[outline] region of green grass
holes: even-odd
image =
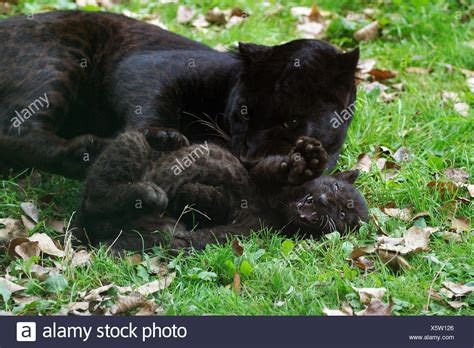
[[[375,40],[360,44],[362,58],[377,58],[377,67],[400,71],[394,82],[405,81],[405,89],[394,103],[379,102],[376,93],[366,94],[361,89],[359,95],[365,107],[358,108],[339,162],[340,168],[350,168],[355,164],[359,153],[373,153],[375,145],[384,145],[393,151],[405,145],[414,157],[402,166],[395,180],[384,181],[379,171],[362,174],[357,185],[366,197],[372,209],[392,203],[401,208],[410,206],[417,212],[429,212],[425,224],[449,228],[447,213],[441,209],[444,204],[455,201],[458,196],[469,197],[464,190],[443,196],[427,188],[428,182],[441,178],[444,170],[451,167],[463,168],[473,177],[474,171],[473,120],[474,96],[467,86],[460,68],[474,70],[473,21],[461,23],[459,17],[468,11],[464,1],[327,1],[318,1],[319,8],[333,11],[343,16],[349,11],[361,12],[366,7],[378,8],[384,35]],[[357,309],[361,309],[354,287],[384,287],[388,289],[385,300],[390,296],[395,302],[394,313],[398,315],[474,315],[474,293],[462,300],[470,305],[457,310],[433,300],[428,303],[427,290],[431,287],[439,291],[442,281],[469,282],[474,280],[473,231],[462,233],[462,243],[448,242],[437,236],[431,236],[430,251],[408,257],[412,269],[395,273],[375,257],[375,271],[367,273],[351,266],[346,257],[354,246],[374,243],[377,230],[373,220],[358,232],[342,237],[324,238],[319,241],[294,241],[295,247],[288,252],[289,243],[275,232],[261,231],[242,241],[245,249],[244,258],[250,265],[242,275],[242,293],[237,295],[231,288],[235,259],[230,245],[208,247],[205,251],[168,260],[178,275],[171,286],[155,295],[157,303],[163,306],[165,314],[286,315],[321,315],[323,307],[336,308],[346,299]],[[176,4],[145,4],[135,1],[116,6],[111,10],[119,12],[124,8],[143,15],[158,13],[169,29],[210,45],[232,46],[236,41],[250,41],[266,44],[276,44],[296,38],[295,20],[288,11],[292,6],[311,5],[311,1],[282,2],[284,10],[275,16],[265,16],[262,2],[220,0],[182,1],[202,13],[215,6],[225,9],[239,6],[251,14],[245,23],[226,30],[211,29],[206,34],[175,22]],[[42,298],[30,306],[16,308],[12,300],[0,305],[5,310],[14,310],[16,314],[55,313],[64,305],[79,298],[78,293],[111,282],[121,285],[142,284],[156,278],[143,266],[133,265],[124,260],[110,258],[103,249],[94,252],[92,265],[74,269],[68,266],[63,272],[68,280],[68,287],[60,293],[48,293],[44,283],[28,275],[28,261],[10,261],[4,254],[0,255],[1,273],[19,266],[23,271],[9,271],[14,275],[28,280],[27,293]],[[77,206],[80,192],[80,183],[43,174],[40,183],[33,174],[30,181],[14,178],[0,182],[0,217],[20,218],[21,214],[20,203],[25,201],[42,202],[46,194],[54,193],[51,201],[42,207],[41,222],[35,230],[54,234],[44,223],[48,217],[58,217],[68,221]],[[11,14],[36,12],[46,9],[70,9],[76,6],[67,0],[27,1],[12,8]],[[442,91],[455,91],[471,108],[469,117],[462,117],[454,111],[452,105],[441,100]],[[473,219],[473,201],[467,203],[457,202],[457,215]],[[388,233],[395,235],[410,225],[392,218],[385,227]],[[403,70],[408,66],[433,67],[433,73],[425,75],[409,74]],[[333,41],[348,47],[356,45],[346,37],[332,37]],[[445,69],[445,63],[454,66],[453,73]],[[44,266],[52,263],[48,260],[42,260]],[[163,255],[158,248],[154,253]]]

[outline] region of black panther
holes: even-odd
[[[281,184],[299,184],[316,177],[324,170],[319,159],[304,164],[305,170],[294,168],[287,155],[293,151],[296,138],[307,136],[320,141],[329,156],[327,167],[332,168],[336,163],[348,126],[348,122],[337,128],[331,126],[331,118],[354,102],[356,95],[354,75],[359,55],[358,49],[345,54],[327,43],[317,40],[297,40],[273,47],[241,43],[235,52],[219,52],[204,45],[155,26],[116,14],[72,11],[37,14],[30,18],[21,16],[0,20],[0,161],[4,167],[32,167],[73,178],[83,178],[89,166],[112,138],[125,131],[154,128],[155,142],[173,145],[185,145],[191,142],[211,141],[229,147],[262,185],[272,185],[279,179]]]
[[[205,143],[182,147],[178,149],[163,148],[161,144],[154,144],[152,130],[145,136],[137,131],[129,131],[119,136],[103,152],[91,167],[85,182],[79,218],[77,238],[95,245],[102,243],[112,245],[115,251],[148,249],[156,245],[169,243],[172,249],[191,247],[201,249],[213,242],[225,242],[230,235],[246,235],[262,226],[269,226],[291,236],[297,234],[316,237],[337,230],[343,232],[357,227],[361,221],[366,221],[368,216],[365,200],[353,185],[358,175],[358,171],[348,171],[330,176],[321,176],[300,185],[288,185],[269,191],[254,183],[246,169],[229,151],[215,144]],[[300,161],[304,152],[311,153],[313,157],[325,158],[322,144],[312,138],[302,136],[294,143],[295,151],[290,157],[292,161]]]

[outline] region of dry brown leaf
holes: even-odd
[[[411,265],[406,261],[404,257],[393,252],[388,251],[384,250],[377,250],[377,254],[383,263],[389,266],[393,271],[397,272],[401,270],[408,269],[406,270],[411,269]]]
[[[468,304],[464,302],[452,301],[447,301],[447,304],[451,307],[455,309],[459,309],[463,307],[467,307],[469,306]]]
[[[159,279],[143,285],[139,287],[136,291],[144,296],[146,296],[162,290],[166,288],[171,284],[174,279],[176,275],[175,271],[171,273],[166,276]]]
[[[14,251],[15,254],[24,260],[29,260],[31,257],[40,255],[40,251],[39,244],[38,242],[33,242],[27,241],[22,243],[15,246]]]
[[[466,80],[466,82],[469,88],[471,93],[474,93],[474,76],[470,77],[469,76]]]
[[[80,250],[78,251],[73,253],[73,255],[71,259],[71,266],[74,267],[81,267],[91,263],[91,255],[85,250]]]
[[[357,68],[362,74],[366,74],[374,68],[377,62],[376,59],[367,59],[365,60],[359,60],[357,67]]]
[[[322,312],[328,316],[352,316],[354,315],[353,310],[350,305],[346,300],[341,307],[341,309],[339,310],[334,310],[326,308],[323,308]]]
[[[205,16],[201,14],[199,15],[198,15],[196,19],[192,22],[192,26],[198,29],[202,29],[206,28],[211,24],[206,20],[206,16]]]
[[[98,288],[90,290],[83,296],[82,297],[84,301],[90,301],[88,302],[94,301],[98,301],[102,299],[102,293],[106,292],[111,289],[115,285],[113,284],[107,284],[109,285],[102,286]]]
[[[393,154],[393,158],[399,163],[407,161],[410,157],[408,149],[406,147],[402,146]]]
[[[439,193],[442,199],[446,199],[448,196],[448,194],[452,194],[457,190],[456,185],[450,182],[444,182],[432,181],[427,184],[427,186],[431,189]]]
[[[443,294],[446,298],[451,299],[454,297],[454,293],[449,290],[445,288],[441,288],[439,291],[439,293]]]
[[[389,237],[383,236],[378,238],[377,248],[380,250],[384,250],[393,252],[398,254],[405,255],[411,253],[416,253],[421,251],[425,251],[429,250],[428,246],[430,235],[438,230],[433,228],[427,227],[423,228],[416,226],[412,226],[411,228],[404,232],[404,236],[402,238],[398,237]]]
[[[138,265],[142,263],[142,258],[141,254],[132,254],[134,255],[130,255],[125,258],[127,262],[131,264],[132,265]]]
[[[177,8],[176,20],[178,23],[183,24],[191,22],[191,21],[195,14],[195,11],[191,8],[187,6],[181,5]]]
[[[374,299],[365,309],[356,313],[357,316],[390,316],[394,304],[392,300],[390,298],[390,303],[386,304],[381,301],[377,299]]]
[[[474,286],[469,286],[462,284],[457,284],[453,282],[449,281],[445,281],[441,284],[454,294],[455,297],[461,297],[466,295],[474,291]]]
[[[469,105],[466,103],[462,102],[458,102],[453,105],[454,110],[459,114],[464,117],[468,117],[469,115]]]
[[[434,289],[431,288],[427,290],[427,292],[429,299],[432,299],[438,301],[444,301],[443,297],[438,294]]]
[[[150,316],[154,315],[158,312],[162,312],[163,308],[157,304],[156,304],[154,300],[150,300],[146,301],[140,306],[139,311],[134,315],[139,316]]]
[[[366,41],[371,40],[377,37],[378,35],[378,25],[379,25],[378,21],[375,21],[356,31],[353,36],[355,40],[360,41]]]
[[[459,217],[455,218],[452,218],[451,221],[451,229],[457,232],[465,232],[470,230],[470,225],[469,220],[465,217]]]
[[[401,209],[395,208],[384,208],[383,211],[385,214],[391,217],[397,218],[403,221],[408,222],[412,220],[412,209],[410,208],[405,208]]]
[[[32,266],[31,264],[30,272],[33,278],[43,281],[47,278],[50,273],[60,271],[52,267],[44,267],[40,265],[34,264]]]
[[[311,7],[295,6],[297,7],[292,7],[290,10],[290,14],[295,17],[307,17],[311,14],[312,10],[312,8]]]
[[[359,288],[353,287],[354,290],[359,294],[360,300],[361,303],[366,305],[372,302],[374,299],[381,300],[385,294],[387,290],[386,288]]]
[[[24,211],[26,215],[30,218],[36,223],[38,223],[39,219],[39,210],[36,205],[31,202],[24,202],[20,204],[21,209]]]
[[[60,257],[64,257],[65,255],[64,251],[60,250],[56,245],[52,239],[47,234],[43,233],[39,233],[32,235],[29,239],[30,241],[39,243],[39,247],[41,251],[42,252],[49,255]]]
[[[46,224],[46,226],[59,233],[63,233],[65,230],[65,225],[63,220],[61,220],[47,219]]]
[[[396,71],[377,69],[373,69],[369,71],[368,70],[368,74],[372,76],[373,76],[376,81],[381,81],[389,79],[396,77],[398,73]]]
[[[144,304],[145,300],[142,294],[135,292],[126,296],[118,295],[115,305],[114,303],[109,312],[113,315],[130,312],[129,311],[138,307]]]
[[[232,247],[233,251],[236,256],[242,256],[244,252],[244,248],[243,247],[237,239],[236,239],[232,241]]]
[[[459,100],[459,94],[455,92],[447,91],[443,91],[442,94],[442,100],[445,102],[458,102]]]
[[[318,22],[307,21],[302,23],[297,24],[296,29],[301,35],[304,38],[309,38],[307,39],[315,38],[319,35],[324,31],[325,27],[324,25]]]
[[[0,286],[5,289],[6,289],[11,293],[13,293],[27,289],[24,287],[14,283],[2,277],[0,277]]]
[[[89,310],[90,304],[89,302],[71,302],[67,307],[67,314],[69,314],[79,316],[90,316],[91,314]]]
[[[353,260],[353,264],[365,271],[369,271],[374,269],[374,262],[368,258],[367,258],[364,256],[360,256]]]
[[[34,222],[29,218],[23,215],[22,214],[21,218],[23,225],[27,230],[31,230],[35,228],[36,227],[36,223]]]
[[[216,25],[221,25],[221,26],[225,25],[227,21],[226,18],[224,11],[223,11],[217,7],[215,7],[207,12],[205,18],[208,23]]]
[[[28,235],[24,227],[20,221],[14,219],[8,218],[0,219],[0,244],[5,245],[9,244],[13,239],[22,238],[26,238]]]
[[[367,154],[361,153],[363,154],[359,154],[358,158],[357,163],[352,169],[357,169],[363,172],[370,172],[371,166],[371,159],[369,155]]]
[[[447,241],[454,241],[459,243],[462,242],[462,238],[460,234],[458,233],[451,232],[447,231],[441,231],[443,232],[439,232],[437,235]]]
[[[469,178],[469,175],[465,170],[457,168],[449,168],[444,171],[445,176],[455,183],[458,184],[462,184],[468,182]]]
[[[147,268],[150,274],[154,274],[162,276],[166,275],[169,271],[168,265],[165,263],[161,261],[163,260],[159,257],[155,257],[148,259],[144,260],[141,264]]]
[[[234,274],[233,280],[232,287],[234,291],[238,294],[242,293],[241,292],[241,279],[239,271]]]
[[[474,185],[469,184],[467,187],[468,189],[469,194],[471,198],[474,197]]]
[[[413,67],[407,67],[405,70],[406,72],[411,73],[423,75],[424,74],[428,74],[432,72],[434,70],[431,68]]]

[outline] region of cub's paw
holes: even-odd
[[[283,161],[281,164],[281,168],[287,172],[288,176],[288,181],[290,184],[297,185],[302,184],[321,175],[325,168],[327,163],[328,156],[320,141],[310,137],[302,136],[296,141],[295,146],[290,153],[288,157],[288,161]]]
[[[170,241],[170,245],[169,246],[172,252],[178,252],[185,249],[188,254],[191,249],[200,250],[204,249],[206,243],[202,243],[198,237],[199,233],[194,232],[190,231],[180,231],[174,233]]]
[[[148,127],[141,130],[150,146],[155,150],[160,151],[171,151],[176,150],[182,147],[189,146],[189,141],[182,133],[175,129],[154,127]]]
[[[133,203],[136,209],[144,209],[156,211],[161,213],[165,211],[168,205],[168,198],[166,194],[160,187],[155,184],[150,182],[151,183],[140,183],[135,185],[131,190],[131,194],[133,201]]]
[[[85,176],[87,169],[98,157],[103,150],[111,143],[111,139],[102,138],[91,135],[82,135],[71,140],[64,150],[61,150],[63,157],[62,165],[63,165],[65,173],[69,173],[73,177],[81,177]]]

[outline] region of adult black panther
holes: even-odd
[[[321,141],[329,156],[329,167],[335,166],[349,122],[335,129],[329,120],[355,101],[354,75],[359,55],[357,50],[344,54],[325,42],[314,40],[298,40],[272,47],[241,43],[237,52],[218,52],[206,46],[152,25],[119,15],[107,13],[90,13],[73,11],[39,14],[30,19],[24,16],[14,17],[0,21],[0,149],[0,160],[4,166],[35,166],[40,169],[74,178],[83,178],[88,166],[111,138],[128,129],[152,129],[158,143],[168,143],[172,147],[191,141],[224,140],[261,183],[281,181],[299,184],[320,175],[324,161],[302,154],[302,161],[291,161],[288,157],[298,136],[309,136]]]

